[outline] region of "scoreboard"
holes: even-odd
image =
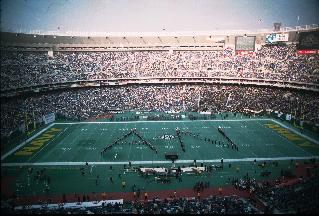
[[[299,37],[299,43],[297,47],[298,50],[302,50],[311,49],[311,50],[315,49],[319,49],[319,31],[317,30],[318,31],[304,32],[300,32]]]
[[[235,39],[235,50],[242,51],[254,51],[255,49],[255,36],[236,36]]]
[[[289,36],[289,34],[285,33],[274,33],[266,35],[266,39],[265,42],[269,44],[271,44],[279,42],[288,42]]]

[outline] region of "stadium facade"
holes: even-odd
[[[274,30],[266,29],[254,32],[248,31],[226,31],[204,32],[169,32],[145,33],[112,33],[90,32],[51,32],[31,31],[27,33],[17,33],[1,32],[1,52],[11,51],[16,52],[48,52],[48,55],[53,55],[57,52],[121,52],[152,51],[167,51],[171,53],[178,51],[222,51],[228,48],[236,55],[252,55],[264,45],[276,44],[281,43],[298,45],[301,34],[306,33],[318,32],[318,24],[299,26],[292,28],[286,27],[276,31]],[[210,73],[211,68],[200,68],[196,71],[202,71],[203,76],[198,76],[186,75],[182,77],[173,75],[159,76],[156,72],[152,76],[126,77],[121,78],[111,77],[107,79],[91,79],[52,83],[48,83],[45,85],[18,87],[20,86],[12,86],[9,88],[1,88],[1,96],[25,93],[35,91],[35,92],[72,87],[99,86],[157,83],[201,83],[222,84],[251,85],[278,87],[284,88],[303,89],[313,91],[319,91],[317,76],[304,77],[310,81],[301,82],[297,80],[281,79],[276,77],[271,79],[254,77],[228,76],[222,73],[218,76],[214,76],[214,73]],[[313,46],[298,50],[298,54],[318,54],[318,47]]]
[[[308,195],[310,205],[304,204],[294,194],[285,192],[293,201],[289,204],[291,209],[297,205],[299,212],[316,212],[318,197],[311,188],[318,189],[318,133],[319,111],[318,96],[319,87],[318,64],[318,24],[278,30],[211,32],[110,33],[46,32],[1,32],[1,138],[6,137],[1,158],[2,202],[2,208],[9,212],[65,212],[72,208],[79,213],[89,207],[94,212],[115,213],[148,211],[166,213],[168,205],[174,212],[219,213],[252,213],[287,211],[285,202],[276,196],[283,193],[278,188],[293,183]],[[259,210],[234,194],[250,199],[262,206]],[[277,203],[270,207],[260,202],[272,196]],[[197,203],[204,197],[206,205],[199,208]],[[144,198],[136,197],[136,191],[144,193]],[[139,206],[139,201],[144,199],[146,207]],[[15,132],[16,127],[23,132],[22,136]],[[307,121],[310,130],[303,130]],[[163,207],[154,210],[155,204]],[[173,155],[175,159],[171,162],[169,155]],[[308,185],[301,189],[299,185]],[[167,201],[168,194],[172,198]]]

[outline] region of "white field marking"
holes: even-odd
[[[316,140],[306,135],[302,134],[296,130],[285,125],[280,122],[277,121],[273,119],[270,121],[272,121],[291,131],[299,135],[300,136],[301,136],[317,144],[319,144],[319,141]]]
[[[37,133],[35,134],[31,137],[25,141],[24,141],[20,144],[2,156],[1,157],[1,161],[3,160],[10,155],[22,147],[35,138],[51,127],[55,124],[53,123],[49,125],[48,126]]]
[[[275,144],[265,144],[265,146],[275,146]]]
[[[198,120],[194,121],[190,120],[178,121],[140,121],[130,122],[132,121],[126,122],[81,122],[61,123],[53,123],[39,132],[28,139],[1,157],[1,160],[3,160],[24,145],[29,142],[40,134],[44,132],[46,130],[55,125],[66,124],[113,124],[134,123],[144,123],[167,122],[200,122],[198,121],[209,122],[228,121],[272,121],[282,126],[287,129],[288,129],[305,138],[308,139],[317,144],[319,144],[319,141],[317,141],[306,135],[302,134],[295,130],[273,119],[266,118],[264,119],[237,119],[217,120]]]
[[[46,144],[37,152],[30,158],[27,160],[30,161],[31,160],[36,156],[44,149],[53,141],[67,130],[69,127],[66,128],[62,131],[56,136]]]
[[[67,166],[82,165],[84,166],[86,162],[36,162],[34,163],[2,163],[1,166],[2,167],[27,166]],[[297,160],[301,160],[317,158],[318,160],[319,156],[308,156],[306,157],[285,157],[265,158],[252,158],[230,159],[223,159],[225,163],[226,162],[246,162],[253,161],[256,159],[256,161],[279,161],[292,160],[290,159]],[[169,161],[131,161],[131,163],[136,165],[157,164],[170,164],[173,162]],[[128,161],[112,162],[93,162],[87,161],[91,165],[122,165],[130,163]],[[197,162],[202,163],[213,163],[220,162],[221,159],[213,159],[211,160],[196,160]],[[187,163],[193,163],[194,160],[177,160],[176,159],[175,164]]]
[[[235,119],[217,120],[195,120],[197,121],[189,120],[182,120],[162,121],[137,121],[119,122],[77,122],[59,123],[52,123],[57,125],[62,124],[127,124],[146,123],[161,123],[180,122],[215,122],[234,121],[270,121],[273,119],[266,118],[264,119]]]

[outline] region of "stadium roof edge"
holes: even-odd
[[[254,34],[269,33],[276,32],[274,29],[261,29],[253,31],[251,30],[223,30],[201,31],[171,31],[149,32],[90,32],[68,31],[54,31],[32,30],[20,30],[18,31],[12,31],[9,33],[20,33],[24,34],[43,35],[69,36],[96,37],[104,37],[108,36],[115,37],[134,37],[138,36],[140,37],[153,36],[151,37],[158,36],[189,36],[210,35],[223,35],[246,34]],[[280,31],[276,31],[278,32],[282,32],[299,31],[319,29],[319,24],[311,24],[309,25],[298,26],[292,27],[282,27]]]

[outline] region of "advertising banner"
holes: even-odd
[[[253,55],[256,53],[253,51],[248,51],[236,50],[235,53],[235,55],[244,56]]]
[[[47,115],[45,115],[43,116],[43,120],[45,124],[48,124],[55,121],[55,113],[51,113]]]
[[[288,42],[289,36],[289,34],[285,33],[274,33],[272,34],[266,35],[266,43],[270,43],[283,42]]]
[[[298,50],[297,53],[303,55],[304,55],[319,54],[319,50],[318,50],[312,49],[314,50]]]

